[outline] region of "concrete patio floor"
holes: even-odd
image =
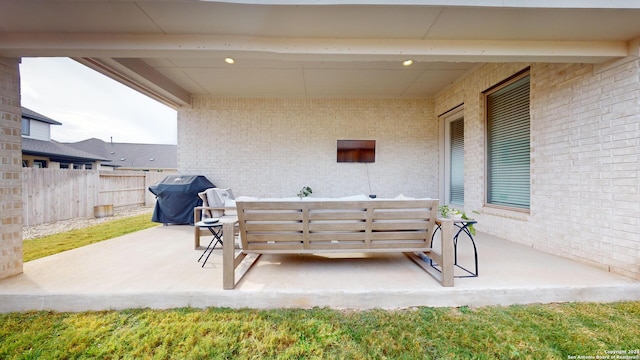
[[[476,236],[479,258],[479,278],[456,278],[454,288],[444,288],[431,276],[402,254],[348,254],[295,256],[283,255],[263,255],[239,282],[235,290],[222,290],[222,250],[216,248],[203,269],[197,261],[203,250],[193,250],[193,228],[189,226],[159,226],[150,229],[25,263],[23,274],[0,281],[0,312],[39,310],[74,311],[135,308],[216,307],[244,308],[325,307],[355,309],[383,308],[388,309],[422,306],[472,306],[584,301],[593,302],[609,302],[640,299],[640,281],[631,279],[484,234]],[[472,260],[469,248],[460,243],[460,263],[466,265]]]

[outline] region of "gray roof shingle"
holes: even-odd
[[[22,107],[22,117],[25,118],[37,120],[46,123],[54,125],[62,125],[62,123],[61,123],[34,111],[24,107]]]
[[[125,167],[129,168],[150,169],[177,169],[177,145],[154,144],[120,143],[107,142],[94,138],[90,139],[73,143],[65,143],[66,145],[80,150],[97,154],[105,158],[110,160],[110,162],[101,164],[104,166]]]
[[[108,161],[107,158],[71,147],[65,145],[57,142],[40,140],[28,138],[22,138],[22,150],[23,154],[34,155],[38,155],[50,157],[52,161],[65,162],[69,162],[80,161],[85,162],[89,161],[92,162],[97,160],[104,161]]]

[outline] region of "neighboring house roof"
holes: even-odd
[[[123,143],[107,143],[99,139],[94,138],[74,143],[62,143],[22,137],[22,153],[28,155],[45,156],[56,162],[84,162],[103,161],[103,166],[121,167],[139,169],[177,169],[177,145]],[[62,125],[61,123],[22,106],[22,117],[53,125]]]
[[[73,148],[57,142],[32,139],[22,137],[22,153],[29,155],[36,155],[49,157],[51,161],[60,162],[83,162],[108,161],[108,159],[102,157],[94,154]]]
[[[177,145],[153,144],[125,143],[119,143],[107,142],[94,138],[86,140],[74,143],[66,143],[68,146],[85,151],[98,154],[103,157],[110,160],[110,163],[102,163],[103,166],[123,167],[141,169],[177,169]]]
[[[22,107],[22,117],[25,118],[36,120],[53,125],[62,125],[62,123],[61,123],[34,111],[24,107]]]
[[[108,159],[89,152],[73,148],[57,142],[53,141],[37,139],[26,137],[22,137],[22,153],[25,155],[31,155],[47,157],[52,161],[66,163],[85,163],[99,161],[104,161]],[[27,119],[34,120],[51,125],[62,125],[62,123],[22,106],[22,117]]]

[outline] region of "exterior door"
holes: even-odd
[[[444,204],[449,204],[456,205],[460,207],[464,207],[464,119],[463,108],[459,108],[443,116],[442,120],[444,127],[444,179]]]

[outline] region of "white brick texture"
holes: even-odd
[[[19,72],[17,59],[0,58],[0,225],[0,279],[22,273],[22,212],[21,123],[20,92]]]
[[[318,198],[372,193],[382,197],[393,197],[401,194],[418,197],[437,197],[438,185],[438,129],[431,102],[426,100],[306,99],[221,99],[205,97],[195,97],[192,108],[181,108],[178,113],[178,156],[179,172],[205,175],[218,186],[232,188],[236,196],[285,197],[295,196],[303,186],[310,186]],[[337,163],[337,139],[376,139],[376,163]]]
[[[465,103],[465,209],[482,211],[477,229],[562,256],[581,261],[640,280],[640,59],[630,59],[599,71],[591,65],[575,64],[488,64],[441,92],[435,99],[436,114],[440,114],[461,103]],[[482,92],[521,70],[530,65],[531,85],[531,208],[529,214],[484,207],[484,136],[485,124]]]
[[[429,100],[293,99],[222,99],[203,96],[194,98],[192,107],[180,109],[178,113],[178,160],[180,173],[206,174],[217,186],[233,188],[235,194],[265,197],[295,196],[302,186],[311,186],[318,197],[374,193],[381,197],[391,197],[399,195],[437,197],[442,174],[438,174],[440,143],[437,116],[464,103],[465,127],[465,210],[480,210],[478,229],[516,242],[587,263],[640,280],[640,60],[629,59],[610,66],[596,68],[582,64],[540,64],[536,63],[486,64]],[[485,207],[485,125],[483,92],[528,67],[531,75],[531,207],[529,213]],[[337,139],[373,139],[377,141],[376,162],[368,165],[336,163],[336,143]]]

